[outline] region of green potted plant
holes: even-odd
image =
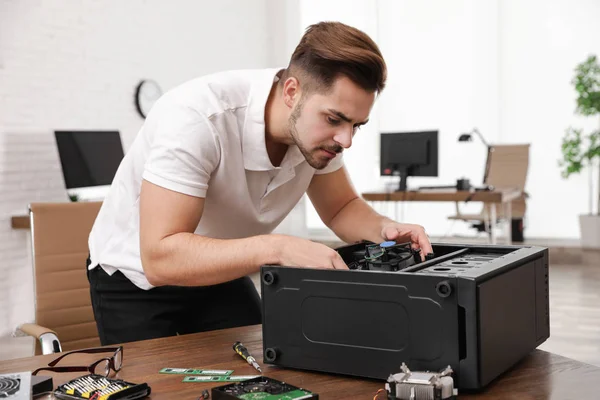
[[[600,190],[596,203],[596,210],[594,214],[594,203],[593,199],[594,185],[592,174],[594,168],[599,169],[598,186],[600,187],[600,140],[600,129],[594,130],[588,134],[584,133],[583,129],[576,129],[569,126],[562,141],[562,158],[559,162],[563,178],[567,178],[572,174],[578,173],[587,168],[590,174],[589,201],[589,212],[585,215],[580,215],[581,242],[584,248],[600,248]],[[600,116],[600,65],[595,55],[590,55],[585,61],[577,65],[572,83],[577,93],[577,104],[576,113],[583,116]]]

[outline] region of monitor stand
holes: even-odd
[[[404,192],[407,191],[407,185],[408,169],[406,168],[401,168],[399,172],[400,179],[398,188],[396,191]]]

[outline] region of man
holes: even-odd
[[[264,264],[317,268],[348,269],[336,251],[323,245],[292,236],[270,234],[306,192],[325,224],[346,242],[395,240],[409,241],[425,255],[432,249],[422,226],[396,223],[374,212],[355,192],[343,166],[342,151],[351,146],[353,136],[367,121],[376,97],[385,86],[386,65],[376,44],[363,32],[340,23],[319,23],[308,28],[291,58],[288,68],[281,70],[233,71],[215,74],[189,81],[165,94],[153,108],[120,167],[90,235],[88,269],[94,311],[102,345],[108,344],[261,323],[260,299],[248,275],[255,272]]]

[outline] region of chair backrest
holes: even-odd
[[[55,331],[61,343],[63,351],[98,346],[100,342],[91,304],[89,285],[86,272],[86,260],[88,256],[88,237],[101,206],[101,202],[76,202],[72,203],[30,203],[30,210],[35,291],[35,323]],[[36,354],[41,354],[39,343],[36,347]]]
[[[524,190],[527,177],[529,162],[529,144],[520,144],[516,145],[494,145],[490,147],[486,165],[486,175],[484,179],[484,183],[501,189],[506,188],[516,188]]]
[[[485,184],[493,186],[498,189],[513,188],[518,188],[524,192],[528,173],[530,144],[514,144],[510,145],[492,145],[489,149],[484,180]],[[525,213],[526,205],[525,196],[521,196],[520,198],[512,202],[512,217],[522,217]],[[499,215],[503,214],[502,210],[499,210]]]

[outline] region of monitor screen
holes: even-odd
[[[406,190],[406,178],[410,176],[421,176],[438,177],[438,131],[422,131],[420,132],[412,132],[382,133],[380,147],[380,172],[382,176],[401,176],[400,190]]]
[[[110,185],[124,156],[120,135],[118,131],[54,131],[65,182],[67,189]]]
[[[428,140],[416,137],[392,134],[387,134],[382,140],[382,147],[383,173],[385,175],[392,175],[394,171],[398,171],[398,168],[403,166],[412,168],[417,172],[417,167],[425,166],[429,164],[430,154],[429,148],[430,144]]]

